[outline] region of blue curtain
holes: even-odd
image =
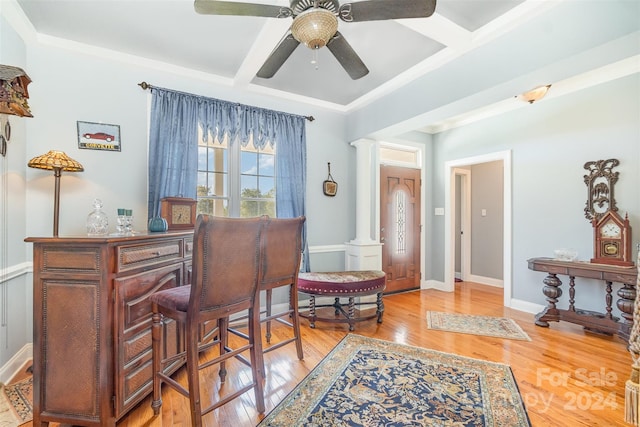
[[[198,102],[191,97],[177,92],[152,89],[152,96],[150,130],[149,167],[149,183],[148,214],[149,218],[160,215],[160,201],[163,197],[176,196],[195,198],[197,187],[197,159]]]
[[[305,201],[306,185],[306,138],[304,118],[294,117],[281,117],[279,129],[280,135],[277,141],[276,156],[276,217],[295,217],[306,215]],[[308,247],[306,235],[306,222],[304,223],[302,239],[303,245],[303,268],[306,272],[310,271],[310,264]]]
[[[247,146],[252,136],[254,145],[259,148],[276,143],[276,216],[284,218],[306,215],[305,204],[306,176],[306,138],[305,117],[194,95],[153,86],[150,127],[149,172],[149,198],[148,213],[150,218],[159,215],[161,198],[170,196],[196,197],[198,153],[198,126],[201,125],[204,133],[222,141],[226,135],[232,145],[236,140],[243,146]],[[306,222],[303,231],[303,265],[305,271],[310,271]]]

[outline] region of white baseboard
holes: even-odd
[[[544,309],[544,305],[537,304],[522,300],[516,299],[510,299],[510,308],[521,311],[529,313],[536,314],[540,312]]]
[[[465,280],[469,281],[486,285],[503,288],[504,287],[503,280],[499,279],[492,278],[474,275],[469,275],[467,279]]]
[[[11,380],[15,375],[19,373],[22,368],[33,358],[33,343],[28,343],[18,351],[5,365],[0,368],[0,382],[4,384]]]
[[[452,292],[445,286],[444,282],[439,281],[435,280],[428,280],[424,281],[421,281],[421,289],[434,289],[446,292]]]

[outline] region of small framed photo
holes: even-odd
[[[77,121],[78,145],[80,149],[87,149],[111,151],[121,151],[120,126],[118,125],[99,123]]]

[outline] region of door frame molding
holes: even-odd
[[[504,305],[510,308],[512,293],[512,212],[511,149],[488,154],[453,160],[445,162],[445,215],[444,238],[444,287],[444,291],[454,291],[455,285],[455,200],[456,196],[455,185],[455,168],[500,160],[503,162],[503,214],[504,218],[503,225],[503,289]]]
[[[421,199],[420,204],[420,272],[421,276],[420,281],[420,289],[426,289],[426,258],[425,233],[424,235],[426,216],[425,173],[425,162],[424,158],[425,154],[424,144],[414,143],[408,141],[404,141],[400,143],[394,143],[383,141],[376,141],[376,153],[374,162],[375,176],[374,207],[375,205],[375,240],[380,243],[380,193],[381,189],[380,176],[380,168],[381,164],[410,168],[420,169],[420,195]],[[413,164],[401,162],[381,162],[380,155],[380,147],[407,151],[411,151],[417,153],[416,158],[417,163]]]
[[[454,180],[456,175],[461,176],[461,196],[460,194],[461,207],[460,211],[461,217],[460,219],[463,232],[461,239],[461,263],[460,268],[461,278],[464,282],[470,277],[471,243],[471,214],[470,210],[471,202],[471,170],[462,168],[453,168]],[[454,218],[454,227],[455,225],[455,203],[452,207]],[[455,277],[455,257],[454,259],[454,279]],[[457,249],[454,245],[454,257]],[[456,194],[453,196],[457,199]]]

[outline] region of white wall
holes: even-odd
[[[23,241],[26,228],[25,212],[26,208],[25,201],[26,130],[26,123],[33,119],[4,115],[2,121],[8,120],[11,127],[11,137],[8,143],[6,157],[0,157],[0,239],[1,243],[0,248],[0,383],[8,380],[21,366],[25,358],[30,357],[31,347],[27,344],[32,342],[32,303],[30,265],[27,261],[28,255]],[[16,66],[26,70],[26,51],[24,43],[7,23],[4,17],[0,13],[0,64]],[[17,353],[23,356],[16,358]]]
[[[299,105],[286,105],[268,98],[248,97],[229,88],[143,66],[138,66],[47,46],[29,47],[28,65],[34,83],[30,100],[37,118],[28,124],[28,156],[35,156],[55,148],[63,151],[84,165],[85,171],[80,173],[63,173],[61,182],[60,235],[84,235],[87,215],[91,209],[93,197],[104,201],[104,209],[114,222],[116,207],[127,206],[133,208],[136,230],[146,230],[147,182],[147,121],[149,92],[138,87],[137,82],[146,81],[157,86],[304,115],[313,115],[317,120],[307,123],[308,170],[308,194],[307,203],[310,245],[344,242],[352,237],[353,223],[346,214],[355,188],[349,166],[355,154],[344,138],[344,116]],[[27,212],[27,233],[31,236],[51,236],[53,179],[50,173],[28,169]],[[78,149],[76,126],[77,120],[120,125],[122,152]],[[341,186],[335,199],[322,196],[322,182],[326,177],[326,162],[332,162],[332,174]]]
[[[576,248],[582,261],[592,257],[592,225],[585,219],[583,210],[587,199],[587,188],[583,180],[585,173],[583,166],[587,161],[612,158],[620,159],[620,178],[615,187],[615,197],[621,212],[628,212],[634,234],[634,242],[640,242],[640,194],[637,187],[640,179],[640,74],[636,74],[566,96],[541,101],[528,107],[434,136],[435,144],[434,177],[437,182],[444,175],[443,164],[447,161],[506,150],[512,150],[512,191],[513,299],[534,303],[545,304],[541,286],[545,274],[528,270],[526,260],[533,257],[553,256],[553,249],[564,247]],[[603,287],[600,283],[577,279],[576,304],[581,308],[602,311],[604,307]],[[442,252],[434,241],[434,267],[443,265]],[[435,204],[444,205],[443,185],[436,184]],[[442,280],[443,271],[434,269],[434,278]],[[567,306],[565,297],[560,306]],[[634,245],[634,260],[637,253]]]

